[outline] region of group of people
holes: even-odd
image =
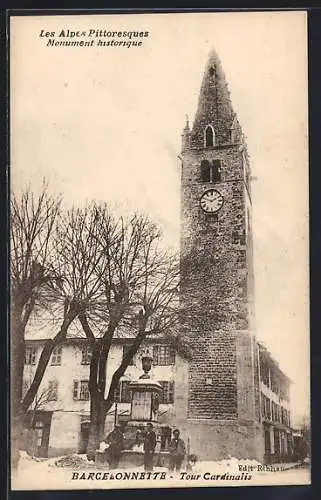
[[[178,428],[173,431],[173,438],[170,440],[168,448],[169,454],[169,471],[180,470],[186,454],[186,449],[184,441],[180,436],[180,432]],[[147,430],[145,434],[144,443],[144,467],[146,471],[153,471],[153,460],[157,441],[155,432],[154,432],[152,423],[149,422],[147,425]]]
[[[180,432],[178,428],[173,431],[173,436],[169,443],[168,449],[169,453],[169,471],[180,471],[181,468],[186,455],[186,449],[184,440],[180,436]],[[110,469],[117,469],[122,450],[124,449],[124,440],[123,435],[119,426],[115,426],[114,430],[110,433],[108,435],[105,441],[108,446],[108,457]],[[144,467],[145,471],[152,471],[153,469],[155,451],[157,443],[157,438],[151,422],[147,422],[146,431],[141,434],[144,454]]]

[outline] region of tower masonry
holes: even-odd
[[[202,454],[211,458],[217,458],[240,451],[239,435],[246,435],[244,454],[250,457],[258,457],[260,436],[258,422],[259,418],[257,349],[253,334],[254,322],[254,287],[253,270],[252,215],[249,160],[243,133],[237,117],[233,109],[223,69],[216,53],[212,52],[209,57],[201,86],[197,110],[192,128],[187,121],[182,136],[180,267],[181,274],[180,289],[180,303],[182,311],[181,330],[191,347],[192,357],[189,367],[188,392],[186,410],[187,430],[195,435],[194,445]],[[209,443],[209,434],[211,443],[217,443],[217,451]]]

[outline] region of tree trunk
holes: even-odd
[[[11,464],[13,469],[17,468],[19,460],[19,451],[23,435],[24,423],[24,414],[21,403],[22,395],[25,354],[24,331],[20,320],[23,308],[15,307],[11,316],[11,357],[10,361],[11,369]]]
[[[146,325],[148,317],[145,315],[139,315],[139,328],[138,333],[131,347],[118,368],[113,375],[107,397],[105,400],[106,376],[106,367],[108,358],[108,354],[111,346],[114,332],[118,323],[116,321],[110,323],[107,331],[103,338],[94,341],[92,357],[90,367],[89,387],[90,395],[90,404],[91,418],[88,443],[87,448],[87,459],[94,460],[96,450],[98,449],[100,441],[104,438],[106,416],[114,402],[114,393],[121,377],[125,372],[132,358],[137,352],[146,335]],[[93,340],[94,338],[87,323],[85,318],[81,316],[80,319],[87,337]]]
[[[120,365],[113,375],[111,381],[107,397],[104,401],[104,404],[102,420],[105,421],[106,416],[108,412],[111,408],[114,402],[114,396],[115,390],[119,383],[120,379],[124,374],[131,361],[141,345],[146,336],[146,330],[147,316],[140,316],[140,324],[139,328],[138,333],[126,355],[124,356]]]
[[[95,460],[95,452],[99,445],[99,423],[100,415],[99,406],[100,395],[98,389],[98,383],[97,376],[98,372],[99,356],[101,345],[101,339],[97,339],[93,344],[93,348],[92,357],[90,365],[89,385],[90,399],[90,420],[89,437],[87,447],[87,456],[88,460]]]
[[[13,470],[17,469],[19,462],[19,451],[22,447],[22,443],[24,430],[24,412],[20,409],[16,407],[14,412],[12,409],[11,430],[11,466]]]
[[[102,396],[99,403],[99,423],[98,427],[99,435],[100,440],[104,439],[105,435],[105,422],[106,418],[105,409],[104,411],[105,404],[104,397]]]
[[[88,460],[94,460],[96,451],[99,447],[100,442],[104,439],[105,435],[104,403],[104,399],[102,395],[97,391],[95,395],[91,397],[91,410],[90,408],[91,418],[88,443],[87,448],[87,456]]]
[[[91,418],[88,443],[87,448],[87,456],[88,460],[94,460],[95,452],[99,447],[99,443],[104,438],[106,412],[104,408],[105,404],[104,398],[106,382],[106,366],[108,355],[117,323],[111,322],[103,338],[97,339],[93,344],[93,349],[90,367],[89,386],[90,398]],[[93,339],[93,335],[90,334],[90,329],[87,334],[88,325],[82,316],[80,319],[85,332],[88,338]]]
[[[99,446],[100,439],[99,430],[99,419],[100,413],[99,408],[100,410],[99,399],[99,394],[97,391],[95,397],[91,396],[90,407],[91,419],[90,423],[89,436],[87,447],[87,456],[88,460],[95,460],[95,453]]]
[[[22,408],[25,413],[32,403],[36,395],[43,378],[44,374],[49,362],[52,353],[55,347],[65,340],[68,332],[68,328],[77,315],[78,314],[74,313],[68,319],[64,320],[60,330],[53,339],[48,339],[45,344],[42,351],[33,380],[23,400],[22,404]]]

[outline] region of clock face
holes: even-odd
[[[224,200],[223,196],[219,193],[219,191],[212,189],[208,189],[210,190],[205,191],[200,200],[200,203],[201,207],[205,212],[210,213],[215,213],[219,211],[223,204]]]

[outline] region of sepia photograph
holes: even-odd
[[[308,81],[307,14],[303,11],[38,15],[10,15],[10,252],[11,486],[13,490],[63,490],[295,485],[310,484],[309,235]]]

